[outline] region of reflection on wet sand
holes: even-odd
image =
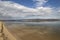
[[[46,26],[34,25],[36,26],[32,25],[28,25],[18,24],[14,23],[16,24],[7,23],[6,25],[5,23],[6,28],[8,29],[11,34],[13,34],[14,37],[18,40],[60,40],[60,27],[58,26],[59,27],[55,26],[57,27]]]

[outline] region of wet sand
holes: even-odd
[[[0,37],[0,40],[3,40],[3,37]]]
[[[30,26],[26,25],[14,24],[7,24],[6,26],[5,24],[5,29],[6,27],[8,31],[13,37],[14,38],[16,39],[14,40],[60,40],[60,28],[58,27],[54,27],[42,26],[37,27],[39,26]],[[9,34],[8,33],[8,35],[9,35]]]

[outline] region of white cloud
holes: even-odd
[[[36,4],[35,3],[36,7],[41,7],[42,6],[47,2],[49,1],[47,0],[32,0],[37,3]]]
[[[42,14],[47,15],[48,15],[52,13],[53,12],[53,8],[47,7],[40,7],[36,9]]]
[[[60,10],[57,11],[60,13]]]
[[[59,17],[53,14],[57,13],[59,12],[55,11],[56,10],[51,7],[42,7],[34,8],[36,9],[26,7],[19,4],[8,1],[4,1],[2,2],[1,0],[0,5],[0,13],[2,17],[3,15],[4,19],[6,17],[14,19],[15,17],[15,19],[26,18],[57,18]]]

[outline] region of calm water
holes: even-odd
[[[60,21],[56,21],[52,22],[54,21],[50,22],[21,22],[13,21],[15,22],[11,21],[5,22],[7,24],[16,24],[27,25],[38,26],[53,26],[60,27]]]

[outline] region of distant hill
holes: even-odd
[[[37,22],[48,21],[60,21],[60,19],[21,19],[19,20],[0,20],[1,21],[15,21],[26,22]]]
[[[36,22],[47,21],[60,21],[60,19],[25,19],[21,21],[28,22]]]

